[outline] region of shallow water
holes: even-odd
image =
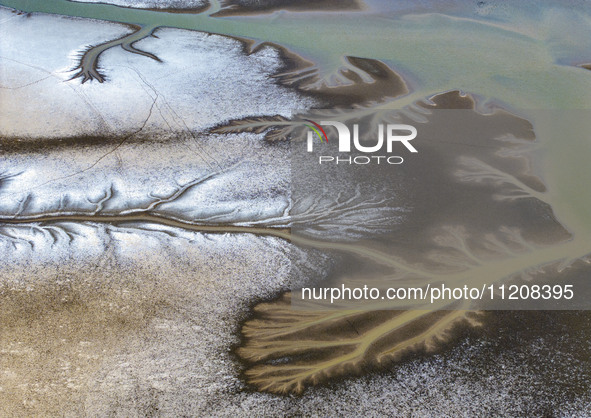
[[[472,2],[458,2],[447,8],[432,6],[417,10],[409,3],[398,3],[394,8],[386,2],[369,2],[369,9],[359,12],[279,12],[263,15],[216,17],[211,15],[219,8],[215,5],[211,10],[198,14],[184,14],[136,10],[100,4],[80,4],[61,0],[29,1],[0,1],[0,4],[31,12],[40,12],[118,22],[143,26],[145,33],[133,35],[129,40],[135,40],[159,26],[200,31],[230,36],[249,41],[252,46],[262,42],[268,42],[279,46],[296,55],[296,60],[310,63],[318,78],[316,86],[338,87],[342,83],[352,83],[351,79],[342,78],[343,68],[355,72],[362,81],[371,82],[371,74],[347,60],[347,56],[378,60],[387,64],[403,78],[409,92],[359,109],[361,113],[379,108],[402,109],[411,113],[416,110],[416,103],[448,91],[457,90],[468,93],[475,98],[477,111],[490,114],[497,106],[507,109],[533,123],[536,139],[535,144],[525,150],[532,170],[526,174],[537,176],[546,188],[544,192],[532,189],[529,184],[520,181],[516,173],[506,170],[500,173],[504,182],[523,191],[530,205],[512,205],[516,212],[526,216],[539,215],[543,220],[538,224],[522,221],[522,226],[540,230],[545,245],[536,246],[524,239],[522,248],[510,257],[490,260],[475,268],[469,268],[454,276],[454,280],[489,283],[557,261],[574,261],[585,258],[591,251],[591,197],[582,186],[591,183],[591,170],[587,170],[587,161],[591,155],[590,143],[587,136],[591,103],[591,72],[575,65],[591,61],[591,45],[581,39],[590,39],[591,25],[588,6],[578,3],[576,11],[563,3],[524,3],[510,8],[510,14],[502,7],[488,9],[474,6]],[[106,236],[116,235],[123,243],[119,260],[113,261],[114,271],[124,271],[129,283],[103,292],[119,301],[109,291],[126,296],[130,291],[132,303],[140,295],[136,289],[157,287],[153,282],[163,283],[164,291],[154,297],[138,307],[139,313],[123,314],[123,322],[130,321],[129,326],[140,329],[158,325],[153,318],[154,312],[165,312],[178,320],[179,311],[161,309],[160,303],[165,304],[168,297],[185,307],[190,306],[194,313],[205,317],[212,308],[200,300],[185,301],[182,295],[193,287],[191,272],[200,268],[199,257],[181,268],[168,259],[170,271],[180,271],[178,280],[168,286],[166,269],[152,265],[141,272],[148,279],[144,282],[133,275],[133,262],[154,258],[160,245],[151,235],[136,231],[128,234],[128,229],[136,226],[123,225],[112,230],[110,226],[100,226],[102,222],[108,223],[108,218],[97,216],[88,228],[96,229]],[[223,196],[214,205],[212,216],[229,225],[213,226],[191,226],[193,231],[226,232],[265,232],[265,222],[274,228],[276,218],[283,222],[281,206],[271,199],[275,206],[268,212],[256,207],[250,211],[243,208],[239,210]],[[32,213],[33,217],[22,216],[11,231],[17,231],[20,238],[42,248],[55,232],[40,232],[34,228],[18,228],[22,223],[26,224],[39,214],[41,221],[55,222],[60,228],[72,222],[90,223],[94,218],[92,213],[76,214],[83,209],[87,212],[93,204],[64,203],[60,197],[59,202],[48,199],[39,199],[38,204],[42,214]],[[292,239],[294,243],[330,252],[338,259],[344,253],[393,268],[409,269],[409,265],[395,258],[398,247],[380,241],[380,251],[364,242],[357,244],[331,242],[326,239],[292,236],[281,230],[270,230],[275,237]],[[120,378],[126,382],[125,390],[130,398],[121,402],[126,404],[138,398],[145,399],[148,394],[143,388],[135,388],[141,395],[133,395],[134,372],[128,371],[125,359],[132,357],[136,367],[146,374],[139,380],[157,381],[151,389],[160,387],[164,399],[173,392],[165,386],[171,382],[170,377],[154,378],[153,371],[165,369],[173,363],[171,356],[143,353],[146,357],[154,356],[162,360],[162,364],[143,367],[137,357],[121,353],[122,360],[115,359],[116,367],[124,377],[111,375],[108,370],[101,371],[105,381],[110,382],[104,391],[96,388],[98,399],[113,388]],[[285,262],[282,245],[273,239],[255,238],[253,246],[261,245],[263,249],[252,250],[261,254],[270,247],[279,254],[280,261],[244,273],[252,287],[248,296],[235,296],[236,290],[230,290],[219,298],[230,295],[246,312],[245,299],[261,299],[254,289],[263,293],[265,298],[270,298],[287,284],[297,288],[300,284],[283,278],[264,289],[258,277],[273,275],[277,266]],[[200,277],[210,288],[232,286],[222,281],[230,267],[220,267],[216,257],[208,257],[205,249],[209,272]],[[121,196],[127,196],[112,207],[120,211],[142,211],[136,207],[146,202],[135,198],[141,193],[131,185]],[[417,210],[411,206],[422,202],[417,196],[402,190],[396,203],[402,223],[406,220],[404,210]],[[369,331],[363,342],[365,348],[369,347],[373,340],[390,331],[390,326],[378,327]],[[233,317],[224,324],[226,335],[215,342],[220,346],[228,347],[232,327],[239,318]],[[327,272],[334,273],[329,262],[316,260],[318,270],[306,277],[311,280]],[[173,207],[163,215],[184,215],[193,202],[189,201]],[[81,315],[75,303],[74,308],[55,308],[62,316],[74,318]],[[198,242],[199,248],[207,248],[207,234],[197,239],[186,230],[188,243]],[[430,231],[418,237],[416,242],[423,243],[443,238]],[[120,319],[117,312],[105,321],[117,332]],[[295,80],[306,78],[301,67],[288,69]],[[140,217],[134,219],[112,217],[111,221],[149,222],[151,218]],[[150,45],[159,41],[147,38],[135,45],[150,50]],[[191,358],[190,349],[175,346],[184,360]],[[225,365],[221,372],[227,373],[232,360],[220,355],[219,361]],[[586,381],[576,389],[583,395],[574,402],[585,402]],[[470,175],[483,178],[491,174],[485,170],[479,172],[472,167]],[[560,375],[568,374],[568,359],[556,369]],[[190,321],[183,317],[181,331],[196,337],[189,332]],[[117,173],[125,164],[115,161],[107,169]],[[150,349],[158,353],[164,349],[154,340],[150,340]],[[500,217],[489,222],[496,228],[509,219]],[[267,191],[269,185],[265,182],[262,195],[273,197],[277,190]],[[250,257],[250,252],[243,264],[255,266],[255,256]],[[96,58],[103,50],[91,48],[89,58]],[[231,377],[225,380],[228,387],[241,386]],[[176,231],[165,228],[161,234],[175,237]],[[239,190],[231,189],[237,201],[244,197]],[[277,306],[270,303],[271,325],[275,325],[272,315]],[[128,348],[133,352],[140,342],[126,343]],[[303,344],[300,334],[292,348],[296,349]],[[165,225],[172,227],[182,226],[182,222],[176,220]],[[89,311],[91,316],[100,316],[100,307]],[[341,365],[338,357],[329,362],[331,367]],[[178,245],[184,249],[167,250],[171,253],[187,251],[184,244]],[[391,382],[391,377],[379,376],[376,381]],[[125,148],[130,156],[135,152],[134,144]],[[513,150],[506,151],[509,158],[521,155]],[[444,152],[438,151],[430,156],[437,161]],[[460,161],[450,157],[450,165],[455,171],[461,171],[451,163]],[[471,211],[459,211],[466,219],[470,218]],[[99,403],[90,401],[90,409],[97,410]],[[210,329],[216,322],[211,318],[205,321]],[[323,259],[312,251],[306,257]],[[443,255],[445,261],[456,260],[447,253]],[[203,379],[211,384],[213,371]],[[178,389],[184,385],[175,380],[172,386]],[[445,328],[443,333],[434,332],[435,339],[448,332]],[[491,189],[481,189],[482,195],[491,194]],[[475,235],[481,232],[477,227],[469,231]],[[416,230],[414,224],[407,222],[412,233]],[[250,248],[245,239],[240,241],[244,248]],[[162,198],[161,194],[154,197],[148,189],[150,199]],[[117,394],[109,393],[110,400],[117,399]],[[553,346],[558,338],[552,337],[549,346]],[[189,218],[189,222],[199,222],[201,218]],[[319,396],[330,396],[323,388]],[[273,366],[286,359],[277,354],[278,362]],[[466,366],[454,356],[453,362]],[[248,355],[249,344],[242,341]],[[484,370],[495,360],[487,360]],[[260,396],[250,402],[265,401]],[[456,174],[455,180],[461,181],[463,176]],[[23,250],[23,259],[27,258],[28,250]],[[536,373],[531,372],[529,378],[535,380]],[[248,199],[244,199],[243,206],[249,207]],[[193,384],[190,389],[202,394]],[[219,286],[210,276],[221,280]],[[65,249],[63,257],[72,257]],[[161,149],[154,152],[166,154],[166,150]],[[548,275],[558,275],[555,268]],[[342,372],[337,371],[335,374],[337,381]],[[338,19],[329,19],[334,14],[338,13]],[[282,400],[286,409],[290,401]],[[79,338],[88,337],[85,330]],[[520,395],[523,400],[524,389],[520,388]],[[239,275],[233,274],[234,280],[240,280]],[[501,371],[495,369],[496,376],[502,375]],[[133,57],[150,61],[149,57]],[[415,173],[422,180],[420,169]],[[224,151],[216,148],[216,152],[222,155]],[[392,228],[398,227],[398,217]],[[221,370],[210,365],[218,374]],[[59,210],[51,213],[59,203]],[[279,346],[287,341],[279,339]],[[361,366],[368,359],[361,358]],[[220,399],[219,392],[212,398]],[[439,404],[445,404],[444,400],[438,399]],[[32,244],[30,253],[36,252]],[[234,254],[241,251],[233,247]],[[25,157],[23,166],[29,164]],[[35,321],[42,317],[33,315]],[[226,242],[222,235],[219,242]],[[17,281],[21,286],[26,280]],[[109,340],[98,335],[97,339]],[[271,374],[278,370],[271,367]],[[425,202],[433,204],[433,198]],[[402,9],[403,13],[392,14]],[[87,304],[93,306],[94,299]],[[421,314],[410,314],[413,318]],[[237,408],[235,404],[226,408]],[[190,344],[198,345],[193,339]],[[515,344],[512,340],[505,345]],[[8,209],[6,216],[12,215]],[[244,292],[245,285],[239,288]],[[578,365],[580,370],[586,367]]]
[[[435,13],[412,14],[411,9],[401,16],[383,16],[380,3],[363,12],[339,12],[338,19],[329,19],[330,12],[314,13],[277,12],[269,15],[225,18],[211,17],[215,8],[200,14],[179,14],[130,9],[101,4],[83,4],[62,0],[34,1],[0,1],[1,5],[27,10],[107,20],[152,27],[164,26],[203,31],[280,45],[312,62],[321,76],[335,75],[345,64],[344,57],[351,56],[383,60],[403,76],[410,89],[410,93],[380,105],[389,108],[402,108],[435,94],[456,89],[479,97],[479,106],[494,103],[519,112],[533,122],[538,140],[544,149],[536,159],[536,167],[548,185],[556,215],[572,231],[590,226],[591,201],[584,198],[585,194],[572,191],[573,183],[586,184],[591,182],[591,170],[584,170],[589,141],[577,133],[585,131],[586,126],[574,126],[569,119],[560,126],[547,126],[547,113],[538,117],[536,109],[589,109],[591,105],[591,77],[588,70],[573,66],[591,59],[591,45],[580,40],[591,38],[591,19],[588,6],[578,5],[577,10],[569,8],[567,4],[543,3],[514,10],[509,16],[475,15],[469,2],[455,10],[458,16]],[[587,118],[570,116],[584,125]],[[557,141],[558,135],[566,140]]]

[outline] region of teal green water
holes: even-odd
[[[335,70],[342,62],[342,57],[348,55],[385,60],[392,64],[396,70],[408,76],[415,89],[414,97],[456,88],[484,96],[499,99],[515,107],[535,108],[588,108],[590,101],[590,76],[585,70],[558,63],[573,42],[572,33],[576,33],[581,45],[591,34],[591,26],[568,9],[550,9],[537,28],[522,29],[530,23],[525,16],[515,16],[515,22],[501,23],[434,14],[412,15],[388,19],[373,13],[340,13],[332,18],[326,13],[283,13],[246,17],[216,18],[211,16],[212,12],[197,14],[168,13],[125,8],[101,4],[71,2],[64,0],[2,0],[0,4],[29,12],[45,12],[141,25],[162,26],[197,30],[276,43],[310,59],[325,71]],[[570,21],[568,32],[561,32],[561,27]],[[585,49],[591,61],[591,43]]]
[[[588,21],[575,18],[578,14],[567,9],[550,9],[537,28],[523,16],[514,18],[515,22],[500,23],[435,14],[409,15],[398,18],[386,18],[374,13],[340,13],[332,18],[326,13],[280,13],[247,17],[217,18],[211,16],[212,12],[197,14],[170,13],[126,8],[101,4],[71,2],[64,0],[2,0],[0,4],[29,12],[42,12],[98,19],[139,25],[162,26],[196,30],[276,43],[312,60],[324,73],[337,70],[346,55],[384,60],[408,78],[413,88],[412,94],[401,102],[410,102],[429,95],[452,89],[458,89],[501,101],[515,108],[588,108],[591,104],[591,76],[586,70],[559,63],[564,53],[573,44],[572,33],[576,33],[581,45],[591,37],[591,26]],[[591,61],[591,42],[585,49]],[[561,32],[561,27],[569,22],[568,32]]]
[[[216,1],[208,12],[197,14],[172,13],[132,9],[100,4],[70,2],[65,0],[1,0],[0,4],[29,12],[44,12],[146,26],[162,26],[202,31],[280,45],[314,63],[321,74],[335,73],[344,63],[345,55],[382,60],[402,75],[409,85],[409,94],[382,105],[389,108],[401,108],[438,93],[456,89],[473,94],[482,101],[491,101],[518,112],[532,121],[541,147],[535,156],[548,191],[544,200],[551,205],[558,220],[575,235],[575,245],[567,250],[581,255],[591,251],[591,194],[586,190],[591,178],[588,162],[591,157],[591,142],[588,133],[589,118],[566,118],[559,127],[547,114],[522,109],[544,109],[548,110],[591,109],[591,72],[574,64],[591,61],[591,18],[586,10],[575,10],[559,4],[545,4],[530,12],[525,8],[518,9],[506,19],[454,16],[433,13],[386,17],[382,14],[369,12],[311,13],[284,12],[253,16],[219,18],[211,15],[220,8]]]

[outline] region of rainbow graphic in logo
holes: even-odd
[[[322,127],[317,123],[313,121],[307,119],[303,119],[307,122],[311,123],[313,125],[306,124],[304,125],[311,129],[316,133],[322,143],[322,141],[328,143],[328,138],[326,133]],[[322,135],[319,133],[322,132]]]

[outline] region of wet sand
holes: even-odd
[[[441,283],[479,287],[522,276],[542,265],[554,265],[565,256],[586,253],[586,244],[572,242],[570,233],[554,218],[551,207],[544,201],[545,185],[530,171],[531,163],[521,150],[535,144],[535,135],[528,121],[500,110],[487,116],[474,111],[474,100],[455,91],[435,97],[421,107],[433,111],[419,127],[422,136],[413,143],[421,151],[396,169],[390,166],[323,168],[305,154],[299,160],[292,156],[292,197],[295,201],[319,194],[330,200],[338,192],[345,195],[359,182],[363,194],[360,200],[396,196],[392,204],[414,206],[399,224],[393,224],[345,242],[343,237],[322,232],[323,248],[335,254],[336,264],[320,281],[311,284],[320,287],[361,287],[367,285],[384,289],[398,285],[426,286]],[[478,313],[460,311],[478,307],[468,301],[434,306],[420,302],[410,306],[420,310],[402,311],[411,302],[358,301],[342,302],[332,305],[327,301],[303,301],[298,288],[276,300],[255,306],[252,316],[241,328],[243,344],[236,352],[244,362],[246,380],[259,390],[275,393],[303,392],[308,387],[396,362],[414,355],[436,352],[471,327],[487,326]],[[298,244],[301,239],[310,235],[311,224],[292,228],[292,242]],[[356,111],[352,111],[335,114],[343,120],[352,119]],[[530,190],[530,196],[513,198],[515,190]],[[557,280],[556,268],[548,268],[548,277]],[[377,181],[385,187],[371,188]],[[505,137],[516,138],[512,141],[499,140]],[[403,118],[402,123],[414,123]]]
[[[361,283],[370,273],[419,273],[431,278],[436,271],[484,281],[534,274],[564,279],[556,264],[569,257],[585,259],[588,242],[568,228],[569,217],[557,219],[551,205],[557,201],[556,193],[532,167],[527,148],[535,139],[532,122],[500,110],[491,116],[475,112],[466,132],[454,131],[441,135],[446,119],[436,114],[425,127],[429,141],[420,143],[421,159],[410,162],[394,176],[384,178],[407,213],[382,227],[389,233],[353,242],[318,238],[307,231],[273,227],[193,223],[156,213],[96,214],[52,211],[2,218],[5,226],[22,228],[31,237],[30,244],[14,245],[15,254],[28,246],[35,256],[40,233],[50,240],[65,223],[95,229],[110,240],[104,245],[107,262],[71,253],[56,261],[27,265],[5,265],[7,282],[2,289],[3,339],[9,346],[3,353],[4,375],[1,385],[6,414],[53,414],[64,409],[79,414],[125,414],[135,410],[140,415],[207,412],[210,399],[225,412],[239,408],[231,402],[278,402],[287,410],[305,413],[310,397],[320,396],[317,412],[327,403],[349,399],[342,393],[360,382],[376,382],[377,388],[360,391],[370,402],[379,393],[403,376],[404,369],[419,377],[421,365],[444,374],[435,362],[448,360],[461,370],[437,390],[448,390],[458,406],[461,400],[453,390],[486,375],[503,382],[525,379],[527,384],[505,398],[506,405],[533,398],[530,414],[551,414],[566,410],[570,401],[578,405],[588,400],[588,349],[576,346],[586,339],[587,313],[467,313],[461,310],[429,311],[316,312],[291,309],[289,290],[310,283]],[[455,91],[456,84],[408,77],[408,69],[394,71],[398,56],[361,58],[360,54],[344,55],[335,74],[345,85],[327,85],[322,71],[335,63],[312,66],[311,59],[282,47],[283,68],[274,75],[277,82],[332,106],[367,106],[362,113],[384,105],[469,110],[477,107],[474,100]],[[505,351],[520,354],[529,368],[524,378],[517,363],[506,376],[495,366]],[[467,366],[450,353],[456,348],[469,357],[480,344],[491,344],[476,356],[485,360]],[[282,276],[288,261],[315,270],[318,276],[298,271],[297,279]],[[249,119],[243,132],[263,133],[274,126],[272,117],[262,117],[254,129]],[[441,404],[413,390],[401,397],[410,402],[416,395],[437,413]],[[552,360],[554,348],[570,352],[542,371],[534,363]],[[256,39],[243,42],[248,53],[276,43]],[[518,97],[520,92],[506,93],[498,76],[493,84],[505,98]],[[97,70],[101,47],[100,43],[86,67]],[[470,137],[471,128],[491,128],[484,137]],[[301,398],[277,397],[256,392],[303,394]],[[582,377],[572,385],[566,381],[574,368]],[[431,98],[433,84],[442,92],[453,86],[452,92]],[[53,150],[65,149],[72,142],[52,141]],[[141,230],[147,225],[167,227],[162,231]],[[539,394],[551,392],[557,397],[545,402]],[[240,119],[232,120],[233,133],[240,132]],[[218,125],[214,133],[221,136],[228,125]],[[497,137],[508,132],[516,137],[505,141]],[[226,36],[242,39],[233,27]],[[333,190],[343,185],[335,174]],[[546,262],[546,271],[530,272]],[[323,193],[316,181],[312,193]],[[89,141],[91,146],[102,141],[99,136]],[[20,145],[9,146],[13,152],[21,152]],[[557,88],[567,97],[573,91]],[[269,262],[267,253],[279,254]],[[285,146],[277,141],[267,147]],[[536,352],[538,345],[550,352]],[[573,103],[585,101],[581,94]],[[335,267],[334,261],[349,261]]]

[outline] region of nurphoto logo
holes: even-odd
[[[404,149],[408,152],[413,153],[419,152],[410,142],[417,137],[417,130],[414,126],[405,124],[378,124],[377,135],[377,142],[367,145],[367,134],[360,138],[359,129],[359,124],[353,124],[352,129],[353,135],[347,125],[338,121],[321,121],[317,123],[307,119],[305,120],[311,124],[304,124],[310,129],[307,134],[307,152],[314,153],[314,142],[317,137],[320,143],[329,144],[329,138],[323,126],[331,126],[338,136],[338,153],[352,153],[351,137],[355,151],[365,154],[356,156],[326,155],[319,156],[319,164],[333,163],[338,164],[352,164],[363,165],[373,163],[401,164],[405,160],[400,155],[391,155],[395,150]],[[381,151],[382,155],[373,155]]]

